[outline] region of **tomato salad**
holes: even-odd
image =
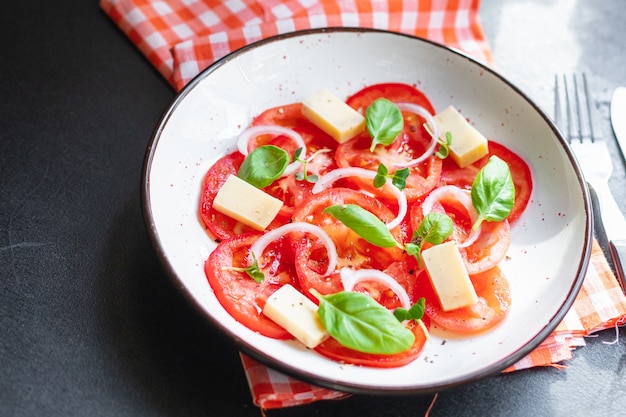
[[[417,359],[425,344],[430,324],[462,336],[485,332],[502,322],[511,306],[509,284],[498,264],[505,258],[510,240],[510,224],[517,220],[528,203],[532,189],[531,171],[523,159],[507,148],[489,139],[486,154],[464,167],[449,156],[457,137],[438,129],[434,108],[426,95],[410,84],[390,83],[369,86],[349,97],[344,103],[364,116],[365,129],[351,138],[339,142],[320,125],[303,115],[303,102],[270,108],[258,115],[238,140],[238,150],[222,157],[207,171],[201,194],[200,215],[208,231],[218,244],[205,263],[206,276],[222,307],[241,324],[269,338],[294,339],[293,334],[262,312],[270,296],[286,284],[296,288],[318,307],[317,315],[330,335],[312,349],[322,355],[344,363],[376,367],[398,367]],[[458,308],[444,308],[423,254],[429,249],[453,241],[476,294],[476,303]],[[215,208],[214,201],[228,177],[238,176],[283,203],[263,231]]]

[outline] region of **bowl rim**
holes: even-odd
[[[159,119],[151,135],[144,158],[141,179],[141,193],[142,215],[153,247],[166,273],[183,296],[202,317],[210,322],[228,342],[232,343],[241,351],[264,365],[297,379],[322,387],[355,394],[383,395],[429,394],[447,390],[483,379],[497,374],[516,363],[531,352],[547,338],[563,319],[573,304],[582,286],[590,260],[593,238],[593,213],[590,195],[580,167],[563,136],[553,121],[539,106],[517,87],[492,68],[477,60],[460,50],[414,35],[382,29],[343,27],[326,27],[294,31],[273,36],[253,42],[222,57],[195,76],[186,86],[175,95]],[[302,370],[295,366],[268,357],[259,349],[235,335],[222,323],[212,316],[204,309],[185,285],[174,269],[162,247],[158,231],[155,224],[150,203],[150,171],[156,149],[162,132],[168,120],[187,95],[205,78],[232,60],[250,51],[275,42],[298,37],[335,33],[357,33],[382,34],[407,38],[430,45],[467,60],[499,79],[517,94],[538,113],[547,124],[563,148],[576,174],[577,182],[581,188],[585,218],[583,256],[578,261],[576,276],[569,289],[566,299],[544,328],[525,344],[502,360],[463,377],[432,386],[384,387],[373,385],[357,385],[342,383]]]

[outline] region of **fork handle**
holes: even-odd
[[[612,259],[615,267],[618,280],[623,291],[626,292],[626,278],[624,270],[626,266],[626,240],[616,240],[612,241],[609,241],[609,247]]]
[[[626,239],[626,221],[624,215],[614,199],[611,191],[607,183],[602,183],[600,184],[593,184],[593,188],[595,189],[599,202],[600,214],[605,231],[609,240],[615,240]]]

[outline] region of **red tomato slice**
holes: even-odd
[[[481,226],[481,233],[477,241],[465,248],[459,248],[466,265],[469,274],[473,275],[485,272],[496,266],[499,262],[503,260],[510,245],[510,228],[508,220],[500,222],[483,222]]]
[[[395,163],[401,163],[422,155],[424,148],[424,144],[413,141],[406,135],[401,134],[402,138],[397,138],[392,145],[386,147],[378,145],[373,152],[369,151],[371,140],[368,134],[362,134],[341,144],[337,148],[335,155],[336,164],[340,167],[358,167],[376,171],[382,162],[391,172],[398,169]],[[411,168],[404,191],[408,201],[413,201],[422,197],[432,190],[439,182],[442,165],[442,160],[432,155],[425,161]],[[383,188],[378,189],[373,187],[372,180],[353,178],[349,179],[359,187],[389,200],[395,199],[394,195]]]
[[[307,163],[307,174],[320,176],[337,167],[333,155],[337,142],[307,119],[301,113],[302,103],[293,103],[268,109],[254,119],[251,125],[277,125],[292,129],[301,135],[306,145],[306,158],[310,157],[319,150],[325,149],[330,152],[318,153],[312,160]],[[285,202],[287,206],[294,207],[302,202],[305,198],[311,194],[313,183],[296,179],[293,174],[279,179],[263,190]],[[266,135],[261,135],[249,143],[248,149],[251,150],[261,145],[270,144],[282,148],[292,156],[297,148],[296,143],[290,138],[280,135],[273,137]]]
[[[417,265],[414,257],[408,257],[406,261],[395,262],[390,265],[384,272],[395,279],[406,291],[411,303],[416,302],[415,291],[415,286],[417,279]],[[382,305],[388,309],[393,310],[400,307],[404,307],[399,298],[387,285],[375,280],[365,280],[358,283],[354,286],[353,291],[365,293]]]
[[[350,204],[355,204],[372,213],[386,223],[396,217],[392,211],[377,200],[358,191],[345,188],[331,188],[311,196],[294,209],[293,221],[305,221],[319,226],[326,231],[337,246],[338,258],[338,270],[343,267],[384,269],[394,262],[403,259],[403,252],[398,247],[382,248],[374,245],[366,241],[329,214],[322,212],[325,208],[333,205]],[[337,292],[343,289],[338,272],[328,277],[323,276],[328,264],[327,254],[325,249],[317,239],[310,239],[305,236],[294,240],[294,248],[296,269],[303,292],[313,299],[316,299],[308,292],[312,287],[322,294],[329,294]],[[398,242],[405,241],[402,228],[398,227],[391,231]]]
[[[288,283],[298,288],[291,254],[287,244],[287,239],[282,238],[271,244],[258,261],[265,278],[260,284],[256,282],[244,272],[229,270],[224,267],[246,267],[249,248],[259,237],[261,233],[247,233],[222,241],[210,255],[205,264],[205,272],[210,285],[219,301],[226,311],[238,321],[250,329],[271,338],[288,339],[293,338],[286,330],[265,316],[261,311],[268,297],[279,288]]]
[[[231,175],[235,175],[244,159],[243,155],[237,151],[221,158],[208,170],[203,183],[200,199],[200,216],[203,222],[211,234],[218,240],[226,239],[236,235],[253,231],[254,229],[236,220],[213,209],[212,204],[219,190],[226,180]],[[268,230],[274,229],[287,222],[292,212],[293,207],[286,204],[281,210],[277,216],[268,226]],[[290,200],[296,201],[295,197]],[[291,190],[295,192],[298,190]]]
[[[376,171],[382,162],[390,171],[398,170],[398,165],[414,159],[422,155],[431,141],[431,137],[423,126],[425,121],[421,116],[408,112],[403,112],[405,122],[403,131],[390,146],[377,145],[374,152],[370,152],[371,136],[366,132],[338,146],[335,157],[338,167],[345,167],[351,166],[364,168]],[[407,102],[420,105],[434,115],[434,108],[425,95],[414,87],[406,84],[392,83],[374,85],[367,87],[349,98],[347,104],[363,113],[374,100],[381,98],[386,98],[394,102]],[[421,197],[430,191],[437,185],[441,171],[441,160],[433,156],[422,163],[412,168],[408,178],[405,193],[409,201],[413,201]],[[392,194],[381,189],[375,189],[369,180],[353,179],[359,187],[389,199],[394,199]]]
[[[309,147],[319,149],[324,147],[334,150],[337,144],[335,140],[302,115],[302,103],[298,103],[300,102],[269,108],[253,119],[252,126],[263,125],[278,125],[284,127],[293,129],[301,135],[307,145],[309,156],[313,152]]]
[[[367,107],[374,101],[379,98],[386,98],[396,103],[405,102],[416,104],[422,106],[433,115],[435,111],[430,101],[425,94],[416,88],[410,85],[401,83],[383,83],[373,85],[366,87],[354,94],[346,100],[347,104],[357,110],[364,112]]]
[[[415,360],[423,350],[427,337],[419,325],[412,320],[407,323],[407,327],[415,334],[415,341],[411,348],[407,351],[392,355],[372,354],[364,353],[353,350],[342,345],[333,338],[328,339],[314,349],[322,355],[342,363],[383,368],[390,368],[403,366]],[[424,317],[423,322],[428,327],[428,318]]]
[[[444,161],[440,179],[440,184],[456,185],[462,188],[470,189],[475,177],[480,169],[487,163],[490,156],[495,155],[499,157],[509,165],[510,170],[516,191],[515,203],[511,212],[507,219],[511,223],[518,219],[528,204],[532,190],[533,185],[531,172],[527,163],[520,157],[512,151],[502,145],[495,142],[489,141],[489,154],[466,168],[460,168],[450,158],[446,158]]]
[[[469,275],[481,273],[495,267],[505,256],[510,244],[510,226],[508,220],[493,222],[484,221],[481,226],[481,234],[475,242],[466,247],[458,247],[465,262]],[[453,233],[448,239],[461,243],[465,241],[472,231],[472,221],[465,207],[452,196],[441,199],[435,207],[436,211],[446,214],[453,220],[454,226]],[[421,203],[417,201],[409,211],[412,230],[416,231],[424,218]],[[423,248],[425,249],[430,245],[426,243]]]
[[[225,156],[218,160],[208,171],[204,180],[200,202],[200,215],[204,223],[215,238],[219,240],[228,238],[234,235],[233,231],[239,224],[241,231],[252,231],[252,229],[225,215],[214,210],[212,206],[213,202],[217,193],[228,177],[232,174],[236,174],[245,157],[238,152],[236,152]]]
[[[426,303],[426,309],[425,314],[429,316],[432,322],[445,329],[460,334],[473,334],[485,331],[492,328],[504,320],[510,310],[511,298],[509,282],[497,266],[482,273],[470,276],[480,301],[473,306],[446,312],[442,310],[438,299],[435,293],[425,270],[418,275],[417,291],[419,295],[425,297]]]

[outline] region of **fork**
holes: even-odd
[[[626,239],[626,221],[613,196],[608,183],[613,170],[611,156],[601,131],[598,129],[597,120],[592,98],[589,92],[586,75],[583,73],[579,75],[573,74],[569,78],[565,75],[555,77],[555,122],[561,131],[565,133],[568,143],[580,166],[591,191],[598,195],[600,218],[611,249],[611,254],[622,289],[626,292],[626,280],[623,273],[623,266],[626,266],[626,259],[621,260],[613,242]]]

